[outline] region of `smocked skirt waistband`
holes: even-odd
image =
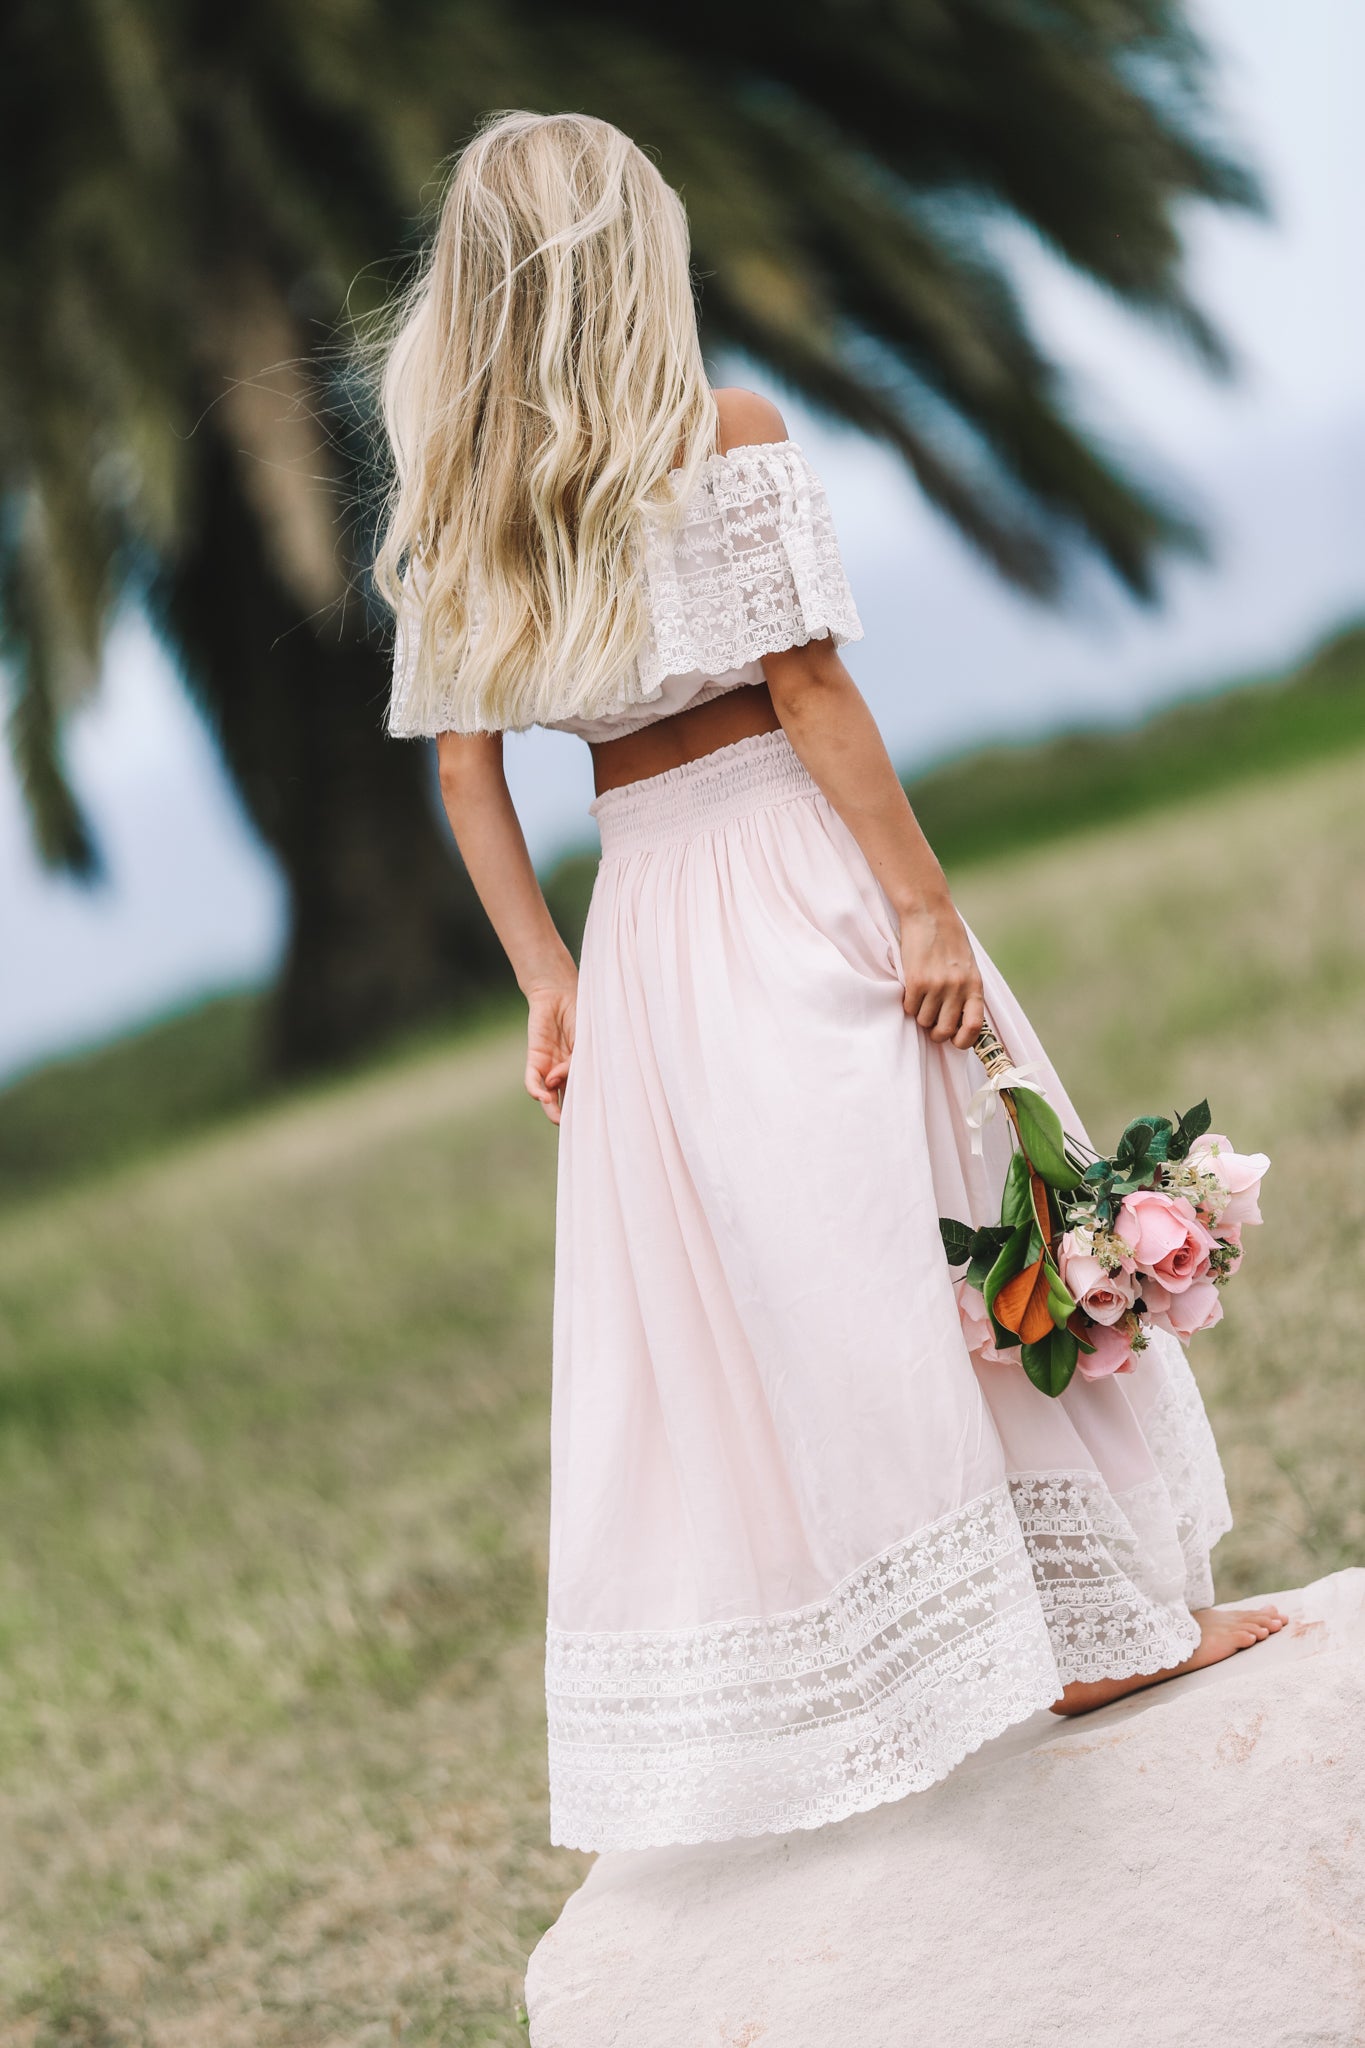
[[[779,730],[746,737],[685,764],[603,793],[588,807],[600,830],[603,859],[621,858],[637,852],[679,843],[719,828],[736,819],[789,800],[818,794],[818,787],[798,757],[784,731]]]

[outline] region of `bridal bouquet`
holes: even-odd
[[[1049,1396],[1060,1395],[1077,1370],[1087,1379],[1130,1370],[1155,1326],[1184,1341],[1222,1318],[1221,1289],[1240,1263],[1242,1227],[1261,1222],[1257,1193],[1270,1161],[1262,1154],[1239,1155],[1224,1136],[1211,1134],[1208,1104],[1202,1102],[1175,1121],[1160,1115],[1143,1115],[1128,1123],[1112,1156],[1098,1156],[1064,1132],[1057,1114],[987,1026],[975,1048],[989,1074],[982,1108],[973,1107],[974,1146],[995,1094],[1004,1103],[1018,1141],[1007,1172],[999,1224],[979,1229],[942,1217],[939,1226],[950,1266],[968,1268],[957,1292],[969,1348],[1000,1363],[1016,1355],[1032,1383]]]

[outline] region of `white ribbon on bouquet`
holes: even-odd
[[[984,1130],[996,1113],[1001,1089],[1024,1087],[1042,1095],[1044,1091],[1036,1077],[1039,1071],[1037,1063],[1028,1062],[1018,1065],[1008,1065],[991,1074],[973,1095],[965,1113],[965,1120],[972,1134],[971,1151],[979,1159],[984,1154]]]

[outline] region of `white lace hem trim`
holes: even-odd
[[[1093,1469],[1020,1474],[859,1567],[821,1601],[781,1614],[654,1632],[547,1631],[552,1841],[594,1851],[694,1843],[820,1826],[930,1786],[1003,1729],[1054,1702],[1065,1683],[1154,1672],[1185,1660],[1199,1640],[1189,1605],[1205,1604],[1207,1553],[1196,1548],[1207,1526],[1160,1476],[1115,1497]]]
[[[566,1847],[617,1849],[722,1839],[817,1826],[935,1782],[981,1742],[1058,1696],[1056,1671],[1007,1487],[1001,1486],[859,1568],[821,1602],[780,1615],[661,1632],[595,1633],[549,1629],[548,1650],[552,1840]]]
[[[1209,1556],[1216,1543],[1234,1525],[1222,1468],[1213,1433],[1183,1346],[1166,1332],[1152,1331],[1149,1341],[1164,1365],[1160,1389],[1150,1410],[1140,1419],[1150,1452],[1167,1488],[1185,1563],[1187,1604],[1194,1609],[1213,1604],[1214,1592]]]

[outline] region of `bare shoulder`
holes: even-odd
[[[783,441],[789,437],[782,413],[771,401],[746,389],[732,387],[715,391],[721,452],[728,452],[731,448]]]

